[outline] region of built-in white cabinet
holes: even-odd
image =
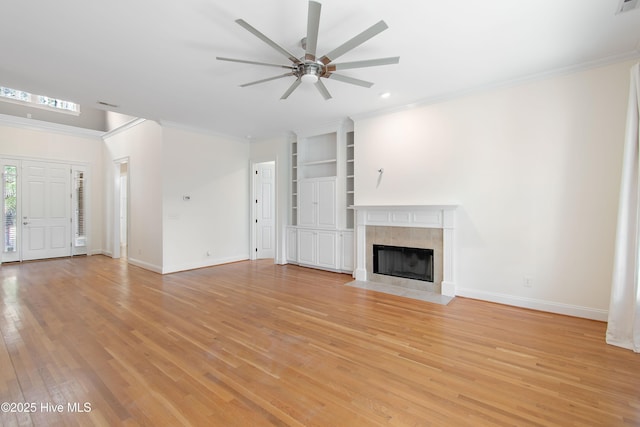
[[[332,270],[341,270],[339,241],[339,232],[329,230],[307,229],[298,228],[298,240],[297,244],[298,250],[298,263],[302,265]]]
[[[335,269],[339,269],[338,258],[338,237],[336,232],[330,231],[317,231],[317,243],[318,247],[317,256],[317,265],[322,268]]]
[[[352,207],[354,200],[354,142],[353,123],[349,120],[315,132],[298,133],[296,140],[291,145],[291,218],[287,236],[287,261],[306,266],[344,272],[353,273],[354,263],[354,240],[353,235],[354,217]]]
[[[299,264],[311,266],[317,264],[317,231],[308,229],[298,229],[298,240],[297,245],[298,249],[297,260]]]
[[[298,183],[299,192],[298,217],[297,225],[301,227],[307,227],[328,228],[335,229],[337,225],[336,198],[336,178],[316,178],[300,180]]]

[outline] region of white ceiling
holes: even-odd
[[[321,125],[347,117],[450,97],[467,91],[589,64],[640,56],[640,9],[616,15],[619,0],[322,0],[318,54],[323,55],[383,18],[390,28],[340,58],[339,62],[400,55],[400,64],[341,71],[342,74],[376,83],[369,89],[324,79],[333,99],[325,101],[313,86],[302,85],[286,100],[279,99],[295,78],[281,79],[241,89],[238,85],[284,73],[276,68],[217,61],[216,56],[289,64],[286,58],[234,22],[240,17],[295,54],[304,56],[298,41],[306,34],[307,0],[163,0],[3,0],[0,30],[0,85],[74,101],[98,109],[97,100],[119,105],[117,112],[235,136],[259,138]],[[389,91],[392,97],[383,100],[378,95]]]

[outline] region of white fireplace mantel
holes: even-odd
[[[358,205],[352,207],[356,212],[356,265],[355,276],[356,280],[367,281],[366,252],[366,225],[379,226],[413,227],[424,228],[438,228],[443,230],[443,279],[441,284],[442,294],[446,296],[455,296],[454,264],[455,244],[454,234],[455,226],[455,211],[458,205],[381,205],[376,206]]]

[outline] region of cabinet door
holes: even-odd
[[[301,226],[312,227],[316,225],[317,213],[317,182],[305,180],[299,181],[298,194],[298,225]]]
[[[311,230],[298,230],[298,262],[302,264],[312,265],[316,264],[316,232]]]
[[[338,268],[337,253],[337,233],[329,231],[317,231],[318,253],[317,265],[325,268],[336,269]]]
[[[324,228],[335,228],[337,223],[336,200],[336,179],[331,179],[329,180],[322,180],[317,182],[317,226]]]
[[[287,261],[297,262],[297,230],[294,228],[287,228],[287,247],[286,251],[287,255]]]
[[[352,272],[354,271],[354,236],[353,232],[342,232],[341,241],[341,271]]]

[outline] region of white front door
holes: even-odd
[[[70,227],[71,222],[70,207],[70,170],[69,165],[30,161],[24,161],[22,167],[23,178],[22,225],[22,259],[27,260],[71,256]]]
[[[256,180],[254,186],[256,196],[255,211],[256,225],[256,258],[275,258],[275,162],[264,162],[256,165]]]

